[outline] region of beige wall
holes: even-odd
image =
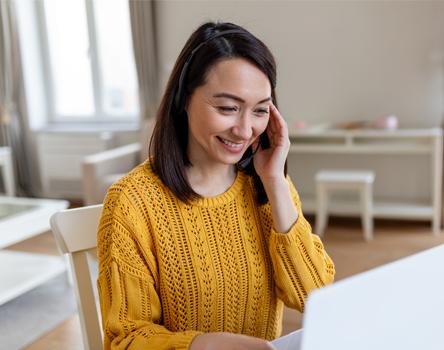
[[[397,114],[403,127],[424,127],[441,125],[444,105],[444,2],[417,1],[413,2],[313,1],[298,2],[294,1],[166,1],[157,2],[158,23],[160,36],[160,57],[162,64],[162,78],[164,83],[178,53],[188,36],[198,25],[207,20],[231,21],[244,26],[264,41],[274,51],[278,64],[278,93],[281,111],[291,125],[294,120],[305,120],[312,124],[350,120],[365,120],[389,113]]]

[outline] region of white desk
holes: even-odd
[[[52,256],[42,254],[26,253],[2,249],[14,244],[50,230],[49,219],[52,214],[59,210],[67,208],[69,202],[62,200],[57,200],[11,197],[0,197],[0,250],[0,285],[0,305],[26,292],[47,281],[57,275],[65,271],[66,267],[65,261],[62,257]]]
[[[374,217],[379,218],[414,219],[431,220],[433,232],[438,235],[440,231],[441,217],[443,138],[442,130],[438,128],[428,129],[401,129],[392,131],[380,130],[344,130],[324,129],[290,132],[291,145],[290,149],[289,160],[300,155],[358,155],[362,158],[368,158],[381,155],[393,157],[398,157],[404,155],[416,155],[430,158],[429,177],[431,183],[429,197],[429,203],[417,203],[413,201],[393,202],[388,202],[375,198],[374,205]],[[345,201],[336,203],[331,213],[347,215],[355,213],[354,205]],[[314,193],[302,196],[303,210],[310,213],[315,213]],[[295,174],[290,175],[298,176],[298,171],[295,165]],[[376,182],[385,180],[376,176]],[[372,170],[372,165],[368,163],[368,168]],[[411,166],[411,171],[415,171],[415,166]],[[324,164],[318,164],[319,170]]]

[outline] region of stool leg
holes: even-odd
[[[372,183],[366,183],[362,192],[361,193],[362,220],[363,230],[364,228],[364,237],[367,242],[373,239],[373,210],[372,187]]]
[[[326,188],[321,184],[317,184],[316,192],[317,190],[316,199],[316,220],[315,227],[316,231],[315,233],[321,237],[323,236],[328,220],[328,212],[327,214],[328,206],[328,196]]]

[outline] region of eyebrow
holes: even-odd
[[[239,97],[235,95],[228,93],[223,92],[223,93],[214,94],[213,97],[218,98],[229,98],[237,101],[243,103],[247,102],[246,101]],[[258,102],[257,104],[263,103],[269,101],[271,101],[271,97],[268,97]]]

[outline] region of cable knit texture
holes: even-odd
[[[228,191],[216,197],[196,199],[187,205],[177,199],[153,172],[149,161],[145,161],[109,189],[104,205],[98,233],[99,278],[98,284],[106,349],[187,349],[195,336],[202,333],[219,331],[239,333],[271,340],[280,336],[283,304],[302,311],[309,291],[331,282],[334,276],[334,267],[319,238],[311,233],[311,227],[302,215],[300,201],[291,180],[287,178],[300,217],[288,233],[276,233],[273,228],[270,205],[257,206],[251,177],[239,171],[235,181]]]

